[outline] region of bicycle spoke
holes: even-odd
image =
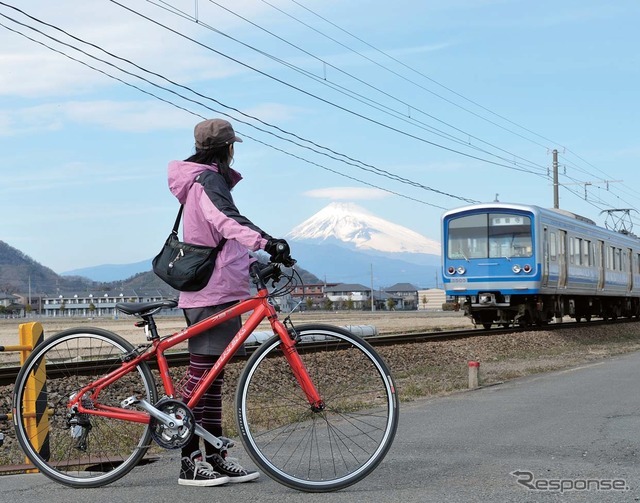
[[[15,401],[17,418],[16,431],[19,442],[30,459],[43,474],[66,485],[82,487],[95,487],[109,483],[124,475],[134,467],[145,453],[149,445],[149,430],[147,425],[108,418],[94,414],[82,414],[69,407],[70,399],[94,380],[120,365],[120,356],[132,351],[132,345],[115,334],[99,329],[72,329],[58,334],[35,349],[18,376]],[[48,409],[54,411],[44,422],[48,429],[49,455],[41,454],[37,444],[37,436],[30,434],[26,424],[28,410],[35,410],[34,402],[27,402],[27,381],[31,371],[40,365],[45,365],[47,390],[40,395],[37,409]],[[99,395],[103,405],[118,407],[121,401],[135,391],[155,403],[156,399],[155,383],[147,365],[143,364],[105,389]],[[94,409],[94,399],[87,394],[79,399],[85,409]],[[113,362],[105,367],[104,361]]]
[[[351,334],[337,329],[322,326],[300,328],[301,340],[295,347],[326,407],[318,413],[312,409],[279,347],[279,341],[275,339],[265,342],[252,358],[240,379],[237,400],[237,410],[242,412],[238,418],[245,446],[252,457],[270,476],[285,484],[298,489],[317,492],[338,489],[356,482],[373,470],[382,459],[390,446],[397,426],[397,402],[388,371],[373,349]],[[324,336],[324,343],[305,344],[306,340],[318,334]]]

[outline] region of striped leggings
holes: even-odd
[[[217,437],[222,436],[222,387],[224,380],[224,369],[206,391],[193,411],[196,423],[200,425],[207,431]],[[207,355],[191,353],[188,374],[189,378],[183,389],[182,396],[183,401],[187,402],[197,383],[211,368],[218,359],[218,355]],[[182,456],[189,456],[195,451],[199,449],[199,437],[194,435],[190,442],[182,448]],[[217,452],[209,443],[205,441],[205,451],[207,455]]]

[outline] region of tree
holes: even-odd
[[[305,303],[308,310],[311,310],[313,306],[313,300],[311,297],[307,297]]]
[[[397,304],[395,300],[391,298],[389,298],[386,303],[387,305],[387,309],[389,310],[393,310]]]
[[[423,308],[426,309],[427,303],[428,305],[429,300],[425,294],[424,296],[423,294],[422,299]]]
[[[328,298],[324,298],[323,304],[323,308],[328,311],[333,309],[333,302]]]
[[[346,302],[346,309],[348,310],[352,310],[354,306],[354,302],[352,298],[350,297],[349,296]]]
[[[92,316],[96,310],[96,307],[94,303],[92,302],[91,302],[88,307],[89,312],[90,312]]]

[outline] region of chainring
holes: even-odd
[[[181,448],[187,444],[191,439],[195,430],[195,419],[191,410],[182,401],[168,398],[163,398],[154,406],[159,410],[175,419],[182,420],[183,426],[172,428],[162,423],[152,416],[150,422],[150,429],[151,435],[155,442],[162,447],[166,449],[176,449]]]

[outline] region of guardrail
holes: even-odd
[[[46,460],[49,456],[49,430],[48,426],[49,414],[47,406],[46,368],[43,360],[29,378],[25,392],[25,408],[24,413],[26,424],[26,428],[34,442],[34,446]],[[20,352],[20,365],[23,365],[31,352],[36,346],[44,341],[44,331],[42,326],[38,321],[19,325],[19,345],[0,346],[0,351],[7,352]],[[0,414],[0,420],[12,420],[12,413]],[[3,436],[0,432],[0,446],[3,441]]]

